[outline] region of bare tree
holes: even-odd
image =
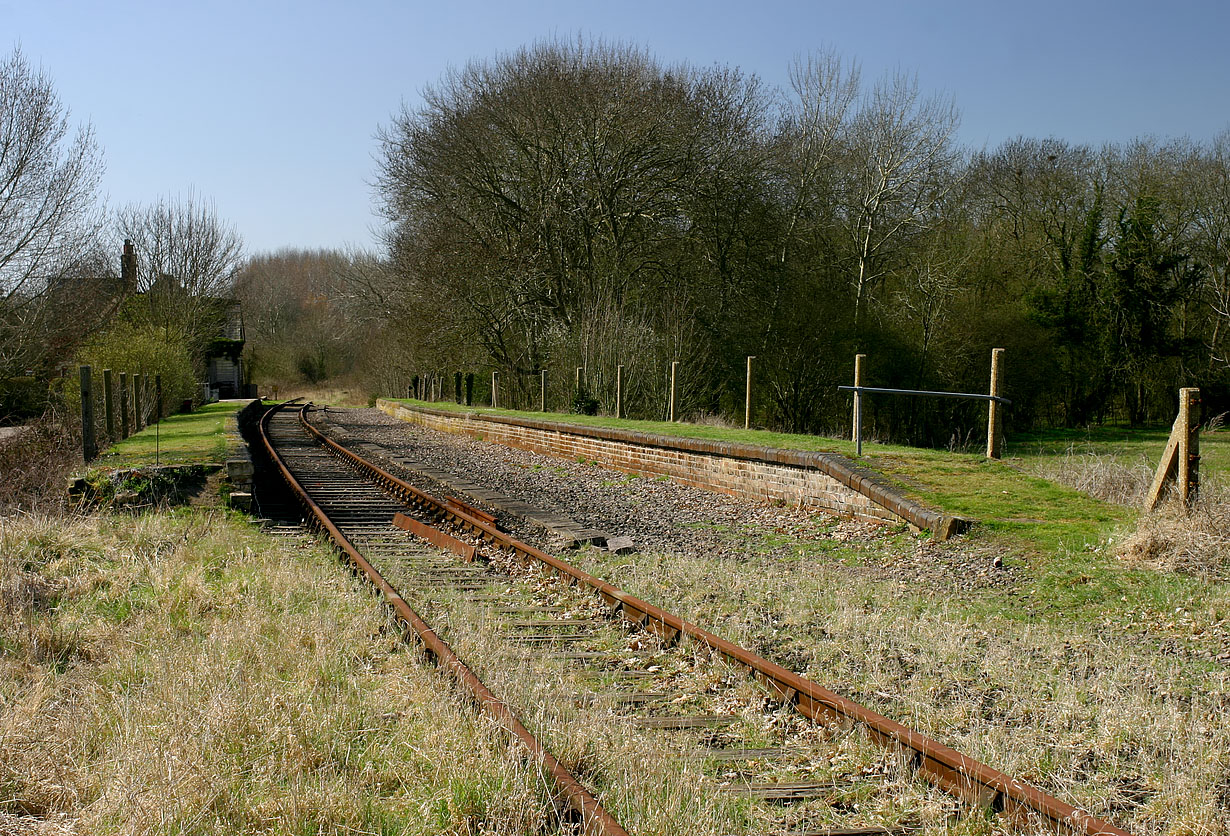
[[[950,98],[921,97],[916,77],[898,73],[879,82],[862,102],[851,129],[844,191],[846,199],[841,226],[852,250],[856,329],[862,324],[871,291],[883,280],[893,266],[894,250],[913,234],[926,230],[940,217],[937,210],[953,181],[953,170],[960,156],[952,141],[959,122],[959,114]]]
[[[226,314],[220,301],[231,297],[235,278],[242,264],[242,241],[234,227],[220,219],[212,202],[204,201],[190,192],[186,198],[162,199],[150,206],[130,205],[116,213],[115,228],[119,237],[134,242],[138,265],[135,290],[142,296],[139,311],[152,324],[184,340],[194,356],[199,356],[216,331],[220,315]]]
[[[113,308],[119,289],[113,272],[99,263],[98,238],[103,216],[95,198],[103,163],[89,124],[72,129],[68,110],[61,104],[46,73],[33,71],[20,51],[15,51],[0,64],[0,377],[41,365],[74,345]]]
[[[833,173],[841,155],[841,147],[860,88],[860,69],[854,62],[844,66],[836,52],[828,50],[795,59],[788,72],[794,96],[784,104],[779,132],[782,171],[789,198],[779,259],[785,264],[798,234],[800,225],[807,218],[815,219],[824,214],[833,196]]]

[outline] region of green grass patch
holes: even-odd
[[[191,413],[172,415],[158,424],[150,426],[105,450],[92,464],[104,468],[121,468],[145,466],[156,464],[169,465],[221,462],[227,458],[226,420],[247,405],[248,401],[225,401],[206,405]]]

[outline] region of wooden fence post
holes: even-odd
[[[140,432],[144,425],[143,404],[142,392],[143,374],[137,373],[132,374],[133,400],[133,424],[134,434]]]
[[[454,373],[454,390],[455,402],[460,405],[462,402],[462,374],[459,370]]]
[[[125,439],[130,436],[129,402],[129,396],[128,377],[127,373],[121,372],[119,376],[120,403],[121,409],[121,430],[120,439]]]
[[[103,373],[104,383],[104,406],[106,430],[108,441],[112,442],[116,439],[115,432],[115,416],[113,392],[112,369],[104,369]]]
[[[1185,431],[1181,434],[1178,467],[1178,485],[1181,500],[1189,507],[1195,500],[1199,490],[1199,436],[1200,428],[1199,405],[1199,388],[1185,388],[1180,390],[1180,413]]]
[[[752,361],[756,356],[747,356],[746,383],[745,412],[745,430],[750,429],[751,402],[752,372]]]
[[[995,400],[988,400],[988,427],[986,457],[993,459],[1000,459],[1002,454],[1002,412],[999,402]],[[1005,349],[995,348],[992,352],[990,387],[990,395],[994,398],[1001,397],[1002,379],[1002,360]]]
[[[473,393],[475,377],[474,373],[467,373],[465,380],[465,405],[470,407],[473,403]]]
[[[622,379],[624,365],[617,365],[616,386],[616,390],[615,419],[621,418],[622,404]]]
[[[861,393],[856,388],[854,392],[852,422],[852,438],[856,446],[856,456],[862,456],[862,426]],[[865,354],[855,354],[854,387],[862,387],[862,376],[863,360],[867,358]]]
[[[672,361],[671,365],[670,378],[669,416],[669,421],[674,423],[676,410],[676,377],[678,361]]]
[[[85,462],[92,461],[97,455],[97,447],[94,418],[93,392],[90,366],[83,364],[80,368],[80,388],[82,423],[82,440],[83,458]]]
[[[1165,449],[1146,499],[1146,510],[1153,510],[1160,502],[1169,483],[1176,478],[1180,499],[1188,506],[1196,499],[1199,487],[1199,418],[1198,414],[1199,388],[1181,388],[1179,392],[1179,410]]]
[[[497,378],[498,372],[493,370],[492,374],[491,391],[491,404],[493,408],[498,408],[497,387]]]
[[[546,370],[542,369],[540,372],[540,411],[546,413],[545,403],[546,383]]]

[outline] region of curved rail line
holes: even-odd
[[[319,444],[394,497],[428,517],[464,528],[527,564],[541,564],[571,584],[580,584],[599,594],[612,613],[672,643],[686,637],[748,669],[771,693],[806,717],[819,722],[846,721],[861,724],[875,743],[901,753],[919,775],[966,803],[990,809],[1022,822],[1048,822],[1054,829],[1090,836],[1129,836],[1128,832],[898,723],[662,609],[640,599],[545,552],[518,541],[483,520],[459,508],[439,502],[408,483],[338,444],[309,422],[306,407],[298,412],[301,425]],[[370,565],[350,545],[347,555],[356,566]],[[283,474],[293,486],[293,477],[283,468]]]
[[[268,423],[280,407],[274,407],[266,412],[260,423],[261,437],[266,449],[288,486],[309,512],[313,520],[330,538],[346,557],[383,595],[400,623],[415,634],[427,652],[465,688],[482,708],[519,741],[532,757],[541,761],[548,775],[574,811],[580,815],[586,833],[595,836],[628,836],[627,832],[584,787],[537,739],[520,721],[510,707],[493,694],[445,641],[441,639],[373,565],[367,561],[301,485],[279,454],[269,435]],[[300,408],[301,421],[305,409]]]

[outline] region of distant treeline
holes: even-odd
[[[794,63],[789,91],[771,89],[737,69],[669,67],[630,47],[548,42],[452,71],[383,129],[378,188],[389,230],[390,260],[382,278],[370,274],[350,294],[382,347],[373,355],[388,390],[425,371],[498,370],[513,403],[536,406],[540,369],[548,368],[556,404],[566,403],[578,368],[605,411],[614,408],[616,365],[625,365],[625,399],[633,416],[662,417],[670,361],[678,361],[684,411],[742,418],[746,357],[754,354],[755,423],[796,431],[830,431],[849,427],[849,396],[835,387],[851,382],[854,354],[865,352],[867,385],[986,392],[991,348],[1005,347],[1009,426],[1169,421],[1179,386],[1201,386],[1208,414],[1230,408],[1227,332],[1230,328],[1230,131],[1209,142],[1148,139],[1094,149],[1056,139],[1017,138],[989,151],[969,151],[954,142],[959,116],[953,102],[921,94],[914,78],[903,73],[863,84],[856,67],[825,53]],[[983,405],[880,398],[868,404],[876,434],[914,443],[945,444],[981,432]]]

